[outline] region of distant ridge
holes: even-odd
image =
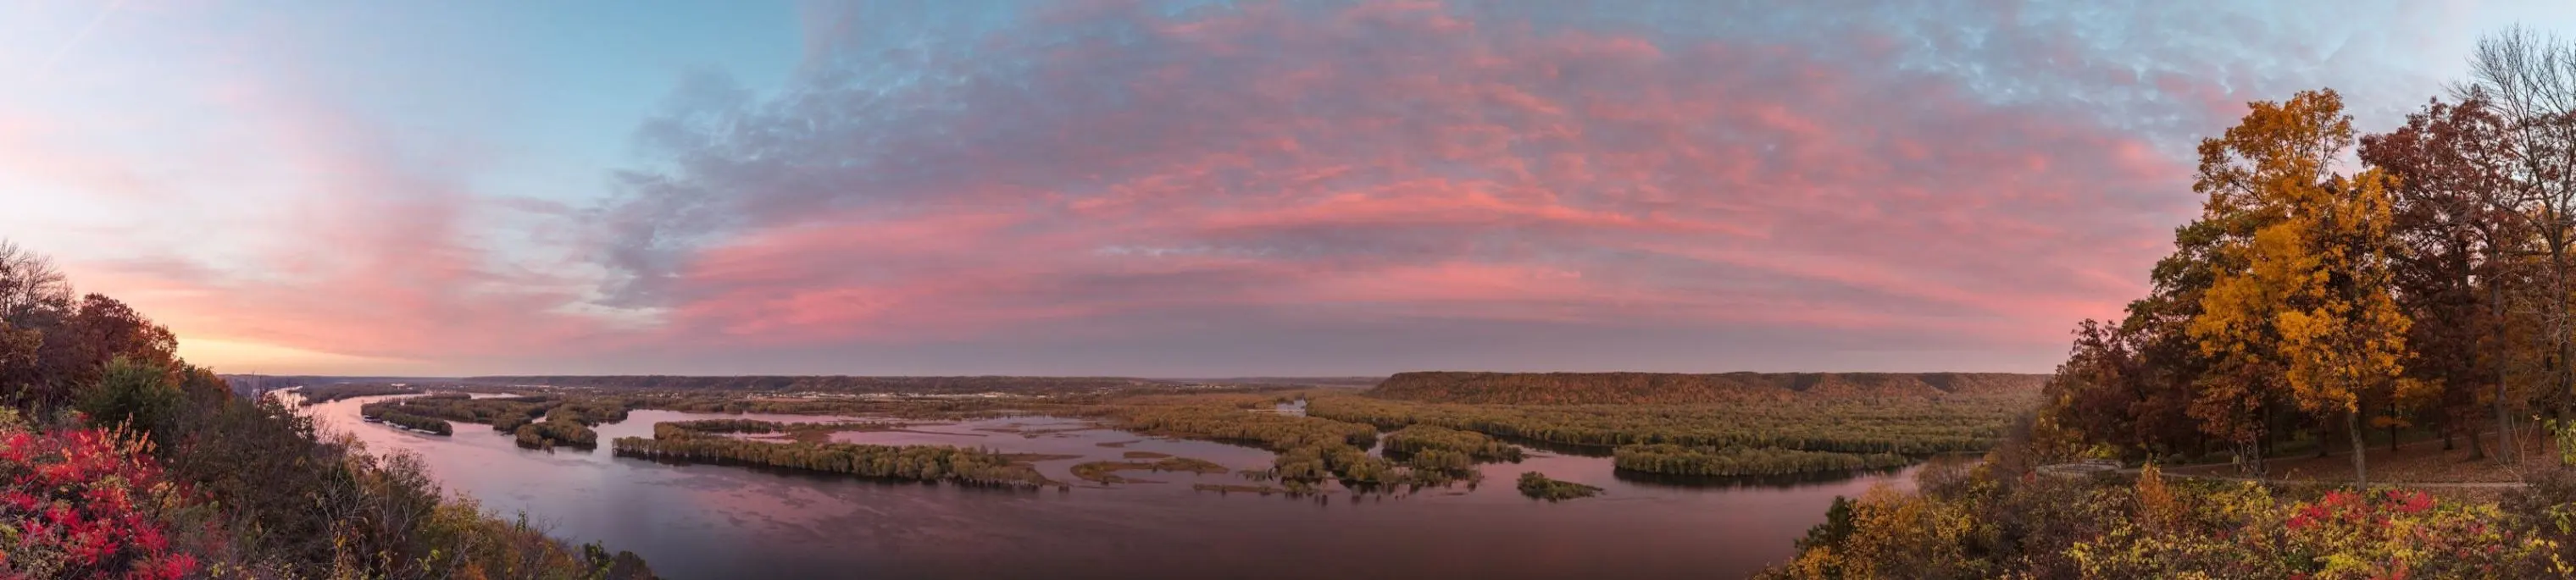
[[[1173,385],[1173,381],[1119,377],[967,376],[734,376],[609,375],[605,376],[479,376],[462,379],[468,382],[505,385],[535,385],[619,389],[761,391],[963,393],[999,391],[1018,392],[1075,392]]]
[[[1672,404],[1786,401],[1808,398],[1930,397],[1954,395],[2004,395],[2037,393],[2048,375],[2032,374],[1935,372],[1921,373],[1764,373],[1742,372],[1701,374],[1621,372],[1579,373],[1522,373],[1433,371],[1397,373],[1367,393],[1382,398],[1430,402],[1561,405],[1592,404]]]

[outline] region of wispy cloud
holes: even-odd
[[[633,124],[638,155],[598,193],[506,191],[479,177],[494,167],[550,163],[484,151],[503,136],[441,134],[390,105],[311,88],[357,81],[287,67],[232,74],[293,49],[192,57],[212,74],[220,124],[174,146],[63,147],[65,126],[0,109],[0,181],[41,181],[120,198],[84,204],[125,209],[247,190],[215,247],[94,252],[80,265],[95,288],[146,294],[136,302],[239,353],[310,354],[349,367],[668,372],[1363,372],[1414,368],[2045,368],[2073,319],[2115,313],[2196,202],[2187,185],[2191,141],[2229,124],[2245,102],[2328,84],[2351,94],[2368,124],[2431,95],[2451,58],[2481,22],[2414,2],[2354,7],[2324,19],[2288,6],[2217,3],[1949,1],[1813,6],[1742,2],[885,2],[805,7],[795,73],[783,84],[733,80],[726,63],[695,63],[658,114]],[[166,148],[206,160],[174,174],[117,155]]]

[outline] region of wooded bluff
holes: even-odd
[[[1516,373],[1435,371],[1396,373],[1368,393],[1381,398],[1429,402],[1532,405],[1684,404],[1783,401],[1807,397],[1935,397],[1954,394],[2028,393],[2038,391],[2048,375],[1996,373],[1765,373],[1742,372],[1701,374],[1618,372],[1590,373]]]

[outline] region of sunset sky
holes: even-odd
[[[1420,370],[2047,370],[2064,356],[2068,329],[2144,293],[2146,269],[2198,206],[2189,184],[2194,141],[2231,125],[2247,102],[2323,86],[2343,91],[2365,131],[2380,131],[2458,78],[2475,38],[2516,24],[2576,34],[2576,7],[2564,2],[1903,2],[1872,10],[1842,2],[894,2],[88,2],[0,0],[0,236],[58,259],[81,290],[122,297],[177,331],[188,359],[226,371],[283,374],[1098,374],[1152,376],[1335,375]]]

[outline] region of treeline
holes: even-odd
[[[0,403],[0,516],[0,578],[371,578],[399,580],[445,578],[652,578],[650,570],[634,554],[566,544],[525,523],[493,518],[470,499],[445,497],[413,455],[374,456],[357,447],[322,440],[311,420],[273,399],[237,399],[219,376],[178,359],[175,336],[123,304],[97,294],[79,297],[50,262],[0,241]]]
[[[656,423],[654,427],[655,438],[679,438],[694,434],[723,434],[736,433],[761,434],[785,432],[787,424],[778,422],[748,419],[707,419],[705,420],[673,421]]]
[[[1277,452],[1296,448],[1339,445],[1364,449],[1375,445],[1379,431],[1371,426],[1313,417],[1302,417],[1254,412],[1232,407],[1174,405],[1170,406],[1133,406],[1116,410],[1110,415],[1120,428],[1141,433],[1174,435],[1189,438],[1245,443]]]
[[[1996,373],[1749,373],[1695,374],[1626,372],[1578,373],[1408,372],[1391,376],[1367,393],[1375,397],[1423,402],[1516,405],[1661,405],[1775,402],[1821,398],[1938,397],[1948,395],[2028,394],[2037,392],[2046,376]]]
[[[2559,65],[2576,58],[2576,44],[2519,30],[2483,39],[2471,60],[2471,75],[2385,133],[2362,134],[2333,90],[2303,91],[2282,102],[2255,102],[2239,124],[2203,141],[2193,190],[2205,197],[2201,216],[2176,230],[2174,252],[2154,266],[2149,294],[2129,304],[2122,319],[2079,323],[2070,357],[2051,381],[2042,435],[2070,449],[2093,446],[2131,457],[2164,457],[2225,450],[2258,472],[2272,445],[2305,430],[2349,442],[2356,477],[2365,481],[2364,430],[2422,429],[2468,444],[2473,456],[2518,463],[2522,446],[2488,444],[2515,440],[2539,416],[2565,421],[2576,408],[2576,264],[2576,172],[2565,168],[2576,137],[2565,128],[2576,115],[2576,70]]]
[[[1614,468],[1630,471],[1674,475],[1711,476],[1758,476],[1901,467],[1913,463],[1912,458],[1891,453],[1859,454],[1809,451],[1769,448],[1733,448],[1695,447],[1671,444],[1621,446],[1615,450]]]
[[[422,416],[399,411],[390,411],[382,414],[370,417],[386,423],[400,426],[415,430],[443,436],[452,435],[453,431],[452,425],[445,420]]]
[[[300,387],[293,391],[301,396],[305,404],[319,404],[350,398],[420,393],[422,388],[407,386],[396,386],[389,384],[332,384]]]
[[[784,434],[795,440],[814,442],[827,441],[832,433],[846,431],[876,431],[898,429],[908,425],[900,422],[870,421],[791,422],[779,422],[745,419],[708,419],[698,420],[661,422],[654,425],[655,438],[677,438],[697,434]]]
[[[893,446],[835,443],[791,442],[764,442],[710,435],[673,438],[622,437],[612,441],[615,454],[626,456],[678,461],[735,463],[891,479],[1026,488],[1061,485],[1044,477],[1029,465],[1013,462],[1003,454],[981,449],[931,445]]]
[[[1411,424],[1384,436],[1387,453],[1391,456],[1408,456],[1429,451],[1445,451],[1460,454],[1474,461],[1500,461],[1517,462],[1524,458],[1521,448],[1480,433],[1459,430],[1427,424]]]
[[[1420,403],[1356,396],[1310,396],[1307,415],[1392,429],[1421,424],[1557,444],[1608,447],[1637,444],[1670,443],[1695,446],[1766,447],[1847,453],[1927,454],[1985,450],[2001,437],[2013,413],[2034,404],[2031,397],[2012,395],[1953,396],[1941,399],[1815,400],[1756,405],[1640,406],[1636,405],[1514,406]]]
[[[874,416],[956,420],[991,416],[1017,410],[1042,410],[1054,407],[1060,403],[1023,400],[1002,401],[981,399],[879,399],[838,398],[804,399],[766,398],[736,393],[708,394],[677,392],[647,392],[628,396],[633,408],[702,413]]]
[[[1026,377],[1004,376],[915,377],[807,376],[651,376],[508,376],[474,377],[464,380],[495,385],[577,387],[607,389],[680,391],[702,390],[768,392],[972,394],[991,392],[1022,394],[1054,394],[1089,393],[1175,385],[1167,381],[1113,377]]]

